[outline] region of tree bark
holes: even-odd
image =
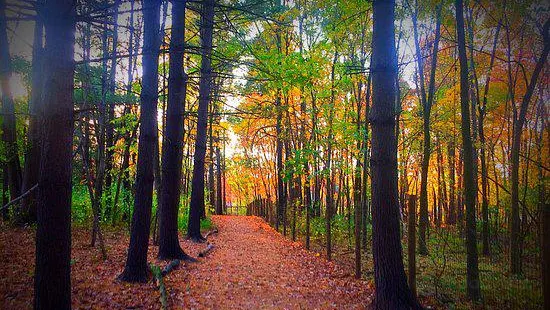
[[[130,155],[130,148],[137,134],[138,125],[133,130],[125,135],[124,140],[125,145],[122,157],[122,160],[116,183],[115,196],[113,202],[111,222],[114,226],[118,218],[118,212],[117,208],[120,195],[121,185],[128,183],[127,168],[129,167]],[[136,57],[139,50],[139,40],[136,40],[134,26],[134,12],[135,0],[131,0],[130,3],[129,32],[128,38],[129,42],[128,51],[128,70],[127,75],[128,81],[126,87],[126,96],[130,97],[132,94],[132,85],[134,80],[133,76],[134,68],[136,61]],[[127,113],[131,111],[130,107],[126,106],[123,113]],[[134,40],[137,41],[134,48]],[[126,187],[125,190],[127,191],[130,189]]]
[[[42,102],[42,94],[43,82],[42,77],[43,73],[43,22],[39,19],[35,20],[33,47],[32,55],[33,59],[31,75],[31,95],[29,103],[29,113],[30,117],[29,121],[28,138],[25,156],[24,171],[23,175],[22,192],[25,192],[38,183],[38,175],[40,166],[41,120],[43,107]],[[22,200],[22,223],[32,223],[36,222],[37,193],[33,193],[26,198]]]
[[[9,194],[8,196],[9,188],[9,182],[6,164],[2,164],[2,206],[4,206],[9,203]],[[5,221],[9,220],[8,219],[8,210],[7,208],[2,208],[4,209],[1,211],[2,219]]]
[[[210,96],[213,79],[212,78],[212,68],[211,63],[214,10],[215,0],[206,0],[202,2],[201,21],[201,70],[199,86],[199,100],[197,130],[195,145],[194,161],[192,183],[189,220],[187,237],[196,242],[203,242],[205,241],[200,232],[200,225],[201,213],[205,205],[204,188],[205,179],[204,181],[206,147],[208,112],[208,108],[210,101]]]
[[[209,144],[208,149],[209,153],[208,176],[209,201],[210,206],[214,208],[216,196],[215,186],[214,165],[214,155],[213,138],[214,140],[213,133],[214,117],[215,107],[215,95],[209,107],[210,109],[208,135]],[[201,215],[201,219],[206,217],[206,210],[202,209],[204,210]]]
[[[107,110],[106,135],[106,145],[105,168],[105,189],[106,193],[105,214],[105,219],[110,219],[112,215],[112,194],[111,196],[113,162],[114,152],[113,148],[116,142],[113,121],[115,118],[115,103],[112,101],[108,103]],[[113,7],[113,23],[114,21],[112,36],[111,65],[109,75],[109,81],[108,90],[110,95],[114,96],[116,89],[117,46],[118,44],[118,21],[117,23],[120,0],[115,0]]]
[[[397,62],[395,50],[395,32],[394,27],[395,1],[391,0],[381,1],[373,1],[373,16],[374,20],[372,46],[373,50],[371,67],[373,88],[373,103],[370,118],[372,129],[371,182],[373,230],[373,252],[376,290],[375,301],[375,309],[420,309],[421,307],[408,287],[404,268],[400,238],[399,210],[397,180],[397,151],[395,141],[395,113]]]
[[[449,166],[449,207],[448,205],[449,212],[446,218],[446,224],[450,225],[454,225],[456,222],[456,211],[455,188],[455,152],[454,139],[454,135],[450,139],[447,150]]]
[[[482,230],[483,248],[483,256],[490,256],[490,236],[489,209],[489,191],[488,172],[486,156],[486,142],[484,130],[484,121],[486,113],[489,88],[491,80],[491,74],[495,59],[499,34],[500,33],[501,23],[499,22],[496,29],[490,60],[489,69],[488,68],[487,78],[484,89],[483,101],[482,105],[478,106],[479,118],[478,127],[480,143],[481,174],[482,182],[482,216],[483,226]]]
[[[353,183],[354,189],[354,232],[355,254],[355,277],[360,280],[361,276],[361,203],[362,198],[361,175],[361,171],[366,163],[361,163],[361,153],[362,139],[357,139],[357,147],[358,153],[356,159],[356,164],[354,174],[354,179]],[[361,108],[362,104],[359,93],[357,97],[357,110],[356,129],[359,134],[361,131]],[[358,90],[360,92],[362,87],[360,83]]]
[[[73,119],[74,57],[76,4],[75,0],[52,0],[45,3],[43,17],[46,35],[46,43],[44,55],[45,72],[49,78],[45,80],[44,99],[43,133],[38,186],[39,190],[37,216],[34,309],[71,309],[71,281],[70,277],[71,233],[72,148],[74,123]]]
[[[2,125],[2,140],[5,144],[6,151],[5,152],[10,194],[11,200],[21,195],[21,184],[22,177],[17,144],[16,121],[13,97],[10,86],[10,81],[12,74],[11,60],[9,52],[9,46],[7,32],[7,21],[5,12],[6,8],[6,0],[0,0],[0,86],[2,93],[2,114],[3,118]]]
[[[541,264],[542,262],[542,279],[543,287],[544,305],[544,309],[550,308],[550,205],[547,201],[543,206],[542,223],[542,252],[543,250]]]
[[[423,150],[421,170],[420,208],[419,233],[419,254],[427,256],[428,252],[426,241],[426,233],[429,222],[427,183],[429,164],[431,152],[430,119],[431,110],[435,91],[435,77],[437,62],[437,56],[439,44],[441,20],[441,5],[438,5],[436,11],[436,22],[435,37],[433,47],[431,68],[429,85],[428,90],[428,98],[426,99],[423,65],[422,57],[418,35],[417,18],[417,11],[413,15],[413,26],[416,50],[416,54],[418,67],[418,72],[420,84],[423,124]]]
[[[216,166],[217,170],[216,174],[217,178],[217,188],[216,186],[217,193],[215,210],[217,215],[222,215],[223,213],[223,204],[222,197],[223,193],[222,192],[223,190],[222,185],[223,187],[222,180],[222,173],[220,147],[219,149],[219,145],[216,149]]]
[[[368,125],[370,107],[371,95],[371,89],[372,75],[370,72],[367,79],[367,86],[365,100],[365,133],[363,139],[363,149],[364,147],[363,161],[364,165],[362,183],[362,194],[361,217],[361,222],[362,234],[361,239],[362,247],[362,251],[366,253],[368,242],[368,223],[370,211],[369,208],[368,183],[369,173],[369,152],[370,152],[368,143],[369,133],[369,123]]]
[[[417,296],[416,289],[416,226],[416,196],[411,194],[408,198],[408,256],[408,283],[410,288],[413,295]]]
[[[332,238],[331,233],[334,202],[334,189],[332,167],[332,143],[334,139],[333,125],[335,98],[336,94],[335,83],[335,68],[338,57],[338,52],[335,48],[333,59],[331,73],[331,106],[329,111],[328,122],[327,126],[329,130],[327,142],[327,151],[326,168],[328,176],[327,180],[326,193],[326,246],[327,258],[330,262],[332,253]]]
[[[546,62],[550,49],[550,36],[549,32],[550,26],[550,19],[547,19],[544,25],[543,30],[544,48],[537,62],[521,104],[519,114],[514,120],[513,125],[513,132],[511,154],[511,229],[510,240],[511,272],[514,274],[519,274],[522,272],[520,247],[521,239],[519,211],[519,156],[521,141],[522,129],[526,119],[527,112],[531,99],[533,93],[540,74]]]
[[[477,244],[476,240],[475,189],[475,184],[476,180],[473,159],[473,150],[472,139],[470,133],[470,111],[468,93],[468,68],[466,52],[464,28],[463,3],[462,0],[455,0],[457,33],[460,68],[460,88],[461,110],[461,126],[464,168],[464,194],[466,209],[466,237],[467,259],[467,287],[468,297],[472,300],[476,301],[480,299],[481,295],[479,278]]]
[[[154,0],[144,0],[143,5],[144,31],[144,40],[142,61],[143,67],[140,120],[140,132],[138,144],[138,157],[135,189],[134,210],[132,218],[130,241],[125,269],[120,276],[121,280],[129,282],[146,282],[148,277],[147,254],[149,242],[154,177],[153,172],[153,164],[156,137],[155,128],[158,93],[158,69],[160,41],[159,33],[160,7],[160,1]]]
[[[281,90],[277,88],[275,101],[276,117],[276,156],[277,190],[276,230],[278,231],[281,223],[284,222],[286,199],[285,185],[283,179],[284,174],[283,167],[283,155],[282,112],[283,114],[281,103]],[[279,26],[275,30],[277,50],[281,54],[281,36]],[[280,0],[278,0],[278,5],[280,5]]]
[[[166,129],[163,140],[162,163],[162,199],[160,207],[159,236],[159,259],[184,259],[188,256],[180,247],[178,233],[178,212],[180,200],[184,128],[183,123],[183,116],[185,112],[185,100],[187,88],[187,76],[183,69],[185,21],[185,1],[172,0],[172,27],[170,44],[169,65],[168,98],[166,120]]]

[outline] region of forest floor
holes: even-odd
[[[210,236],[208,241],[215,247],[205,258],[198,258],[198,262],[182,264],[163,279],[167,288],[169,309],[368,309],[374,289],[365,281],[357,280],[341,267],[304,248],[300,243],[287,240],[262,220],[256,217],[234,216],[213,216],[213,222],[220,232]],[[119,282],[116,278],[123,270],[129,237],[125,229],[107,229],[104,234],[109,259],[103,261],[98,247],[90,247],[90,230],[86,227],[73,227],[72,263],[72,301],[74,309],[157,309],[161,307],[159,289],[151,282],[144,284],[131,284]],[[2,229],[0,235],[0,309],[32,309],[34,258],[34,228],[17,229]],[[195,244],[181,238],[182,248],[192,256],[196,256],[207,244]],[[158,247],[151,245],[149,249],[149,262],[163,267],[169,262],[156,260]]]

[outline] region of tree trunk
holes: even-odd
[[[433,99],[435,91],[435,77],[437,62],[437,56],[440,36],[441,14],[441,5],[437,5],[435,37],[433,47],[431,68],[428,94],[428,98],[426,99],[423,64],[418,33],[417,20],[416,22],[417,11],[413,15],[413,26],[419,77],[421,93],[421,98],[423,122],[423,150],[421,170],[420,210],[419,231],[419,254],[427,256],[428,252],[426,241],[426,232],[429,225],[428,202],[428,196],[427,189],[429,164],[431,152],[430,121],[431,110],[433,103]]]
[[[544,309],[550,309],[550,205],[547,201],[543,206],[542,223],[542,229],[541,233],[542,237],[542,243],[541,247],[542,251],[542,279],[543,287],[544,305]]]
[[[361,203],[362,197],[361,169],[367,164],[361,162],[361,153],[362,139],[357,139],[357,147],[358,153],[356,158],[356,162],[353,185],[354,185],[354,232],[355,254],[355,277],[360,280],[361,276]],[[357,110],[356,129],[359,135],[361,131],[361,107],[362,103],[361,100],[357,100]],[[359,91],[361,91],[362,86],[359,86]]]
[[[490,256],[490,237],[489,233],[490,229],[489,216],[489,191],[488,172],[486,156],[486,143],[484,129],[484,121],[486,113],[489,89],[491,78],[491,74],[494,63],[501,25],[500,22],[497,26],[491,54],[490,63],[487,75],[487,79],[485,85],[482,105],[478,106],[479,118],[478,127],[480,142],[481,175],[482,179],[482,212],[483,226],[482,230],[483,248],[483,256]]]
[[[544,48],[540,57],[537,62],[521,104],[519,114],[514,120],[513,129],[513,133],[511,153],[511,232],[510,236],[511,242],[510,246],[511,262],[511,272],[514,274],[519,274],[522,272],[521,261],[521,254],[520,247],[521,239],[519,211],[519,156],[521,141],[522,129],[525,122],[526,116],[530,101],[540,74],[546,62],[550,49],[550,19],[547,19],[544,25],[543,30]]]
[[[41,130],[41,119],[43,111],[42,98],[42,94],[43,56],[43,22],[38,18],[35,23],[34,31],[32,72],[31,81],[32,85],[31,90],[31,95],[29,103],[29,115],[30,115],[27,146],[25,156],[24,170],[22,188],[22,192],[26,192],[38,182],[38,174],[40,166]],[[22,222],[27,224],[36,222],[37,193],[33,193],[26,198],[22,200]]]
[[[428,253],[426,242],[427,229],[429,222],[427,188],[427,181],[429,164],[430,150],[430,133],[429,129],[430,123],[430,116],[426,113],[428,108],[427,103],[425,87],[424,66],[423,58],[420,46],[420,42],[417,23],[418,5],[415,0],[415,7],[412,16],[414,40],[415,46],[417,69],[418,82],[420,90],[420,103],[422,108],[423,126],[423,149],[421,167],[420,203],[419,210],[419,226],[418,239],[419,255],[427,255]]]
[[[138,125],[131,132],[127,133],[124,139],[125,146],[123,151],[122,160],[116,183],[115,196],[113,201],[111,221],[112,225],[114,225],[118,219],[118,203],[121,189],[121,185],[125,184],[128,180],[127,175],[127,168],[129,167],[130,155],[130,148],[137,134]],[[129,42],[128,51],[128,70],[127,75],[128,81],[126,87],[126,94],[128,97],[132,95],[132,90],[134,66],[135,66],[137,53],[139,49],[139,42],[135,44],[136,51],[134,48],[135,33],[134,28],[134,12],[135,0],[130,0],[129,34],[128,38]],[[126,106],[123,113],[127,113],[131,111],[130,107]],[[124,189],[127,191],[130,189],[126,188]]]
[[[44,54],[45,71],[49,78],[45,80],[44,108],[42,145],[38,186],[38,201],[37,216],[34,309],[71,309],[71,281],[70,277],[71,233],[72,148],[74,123],[73,118],[74,57],[76,4],[74,0],[51,0],[45,4],[43,17],[46,35],[46,44]]]
[[[373,2],[373,16],[374,20],[372,46],[373,50],[371,67],[373,88],[373,104],[370,117],[372,129],[371,182],[372,201],[374,274],[376,287],[375,304],[375,309],[417,309],[421,308],[408,286],[404,269],[399,230],[399,210],[397,180],[397,151],[395,141],[395,115],[397,62],[395,50],[394,16],[395,12],[395,4],[393,0]]]
[[[464,187],[466,211],[466,237],[467,259],[467,291],[470,299],[476,301],[480,299],[481,295],[479,278],[477,244],[476,239],[475,191],[476,173],[474,169],[472,139],[470,133],[470,110],[468,96],[468,68],[466,52],[464,28],[463,3],[462,0],[455,0],[457,33],[460,68],[460,83],[461,113],[462,117],[461,126],[464,167]]]
[[[170,44],[168,94],[166,121],[166,129],[163,140],[162,163],[162,199],[160,207],[159,226],[159,259],[185,259],[188,255],[180,248],[178,233],[178,212],[181,190],[181,179],[183,147],[182,143],[184,134],[183,119],[185,112],[185,100],[187,88],[187,77],[183,70],[185,18],[185,1],[172,1],[172,27]]]
[[[137,125],[126,137],[124,141],[125,144],[123,153],[121,166],[117,177],[115,189],[115,194],[113,202],[112,214],[111,219],[111,224],[113,225],[117,222],[118,218],[118,210],[117,208],[120,197],[121,187],[127,179],[126,173],[129,166],[130,156],[130,149],[137,134]],[[124,189],[128,191],[128,188]]]
[[[449,212],[446,218],[446,224],[450,225],[454,225],[456,222],[456,211],[455,188],[455,152],[454,139],[454,135],[450,139],[447,152],[448,152],[449,172],[449,198],[448,202],[449,204],[448,208]]]
[[[2,206],[5,206],[8,202],[9,204],[9,194],[8,196],[9,188],[9,182],[7,169],[6,164],[2,164]],[[9,220],[8,215],[8,209],[6,208],[2,210],[2,219],[5,221]]]
[[[10,199],[14,199],[20,196],[21,192],[21,170],[18,152],[17,142],[16,123],[14,103],[10,85],[10,81],[12,74],[11,60],[9,52],[9,46],[7,32],[7,20],[5,15],[6,5],[6,0],[0,0],[0,86],[2,93],[2,114],[3,118],[2,125],[2,140],[5,144],[5,159],[7,166],[10,194]]]
[[[464,153],[463,148],[459,149],[458,163],[456,171],[457,175],[458,175],[456,191],[457,199],[456,207],[457,209],[457,217],[458,227],[462,235],[464,224],[464,184],[463,177],[464,169],[463,165],[464,157]]]
[[[205,206],[204,187],[205,162],[206,148],[208,109],[212,84],[212,68],[211,63],[214,10],[215,0],[206,0],[202,2],[201,21],[201,70],[199,86],[199,105],[198,110],[197,133],[195,144],[192,184],[188,230],[187,234],[190,239],[196,242],[201,242],[205,241],[200,232],[200,225],[201,213]]]
[[[327,142],[327,152],[326,169],[328,172],[328,176],[326,190],[326,243],[327,259],[331,261],[332,247],[332,238],[331,233],[334,201],[333,176],[331,164],[332,164],[332,143],[334,139],[333,127],[334,109],[336,92],[335,85],[335,68],[338,57],[338,51],[335,50],[332,64],[331,75],[331,105],[329,113],[328,122],[327,127],[328,125],[329,130]]]
[[[445,170],[443,165],[442,142],[438,134],[436,134],[436,140],[437,146],[436,150],[437,160],[437,175],[438,183],[437,187],[438,197],[438,205],[437,203],[438,211],[438,215],[436,218],[436,224],[438,228],[440,227],[442,222],[443,214],[445,214],[445,217],[448,217],[447,200],[447,195]]]
[[[155,139],[154,148],[154,162],[153,166],[154,184],[154,191],[156,195],[157,201],[155,213],[153,217],[153,228],[152,230],[153,236],[152,240],[154,245],[158,245],[159,239],[159,221],[160,207],[162,204],[163,197],[161,167],[161,151],[159,131],[159,124],[157,120],[154,124]],[[162,103],[160,109],[161,131],[165,133],[166,121],[166,105],[167,97],[166,92],[167,88],[166,84],[167,80],[166,78],[167,74],[165,69],[166,65],[166,51],[162,50],[162,65],[163,69],[162,80]],[[165,33],[166,35],[166,21],[168,14],[168,1],[162,1],[162,8],[160,30],[160,35],[161,45],[164,49],[166,42]],[[158,108],[156,111],[156,119],[158,119]]]
[[[416,290],[416,226],[416,196],[411,194],[408,198],[408,237],[407,235],[408,243],[408,283],[410,287],[412,293],[415,297],[417,295]]]
[[[150,227],[154,177],[153,172],[154,147],[156,135],[155,131],[156,115],[158,96],[158,60],[160,44],[159,30],[160,10],[160,2],[155,0],[144,0],[143,5],[144,31],[144,40],[142,61],[143,67],[140,120],[140,132],[138,144],[138,157],[135,189],[134,210],[132,218],[130,241],[125,269],[120,276],[121,280],[129,282],[146,282],[148,277],[147,256]]]
[[[208,178],[209,196],[209,202],[210,206],[214,207],[215,203],[216,194],[215,189],[214,162],[213,129],[215,106],[215,98],[210,106],[209,125],[209,130],[208,134],[209,144],[208,148],[209,152]],[[201,219],[206,217],[206,213],[203,207],[203,211],[201,215]]]
[[[115,118],[115,103],[112,101],[108,103],[107,110],[106,137],[106,147],[105,170],[105,189],[106,193],[105,214],[105,219],[110,219],[112,215],[112,194],[111,196],[113,162],[114,152],[113,148],[115,144],[114,127],[113,121]],[[116,72],[117,62],[116,62],[118,39],[118,16],[120,1],[122,0],[115,0],[113,7],[113,23],[114,21],[112,37],[111,64],[109,76],[109,82],[108,89],[111,96],[115,95],[116,89]]]
[[[103,25],[104,27],[101,38],[102,44],[102,52],[101,95],[101,101],[99,102],[98,113],[96,128],[97,149],[95,161],[96,166],[95,179],[89,178],[89,185],[93,184],[93,190],[89,191],[92,208],[92,217],[93,215],[92,229],[91,246],[94,247],[96,242],[97,237],[100,233],[100,221],[102,205],[102,199],[103,195],[106,164],[105,159],[106,147],[105,142],[106,124],[108,123],[107,114],[107,94],[108,90],[107,79],[108,36],[107,21],[104,21]],[[88,173],[91,173],[91,164],[88,164]]]
[[[368,243],[368,221],[370,212],[369,207],[368,185],[369,171],[369,152],[370,152],[368,143],[369,133],[369,123],[368,125],[370,107],[371,95],[371,87],[372,75],[370,72],[367,81],[367,86],[365,100],[365,133],[363,139],[363,146],[364,150],[363,159],[364,167],[363,167],[362,190],[361,220],[362,235],[361,238],[362,248],[363,252],[366,252]]]
[[[282,111],[281,102],[280,91],[277,91],[276,104],[276,112],[277,116],[276,125],[276,156],[277,190],[277,198],[276,225],[276,230],[278,231],[284,216],[283,216],[285,201],[286,200],[285,189],[283,178],[284,171],[283,170],[283,152],[282,129]]]
[[[222,194],[223,196],[222,189],[223,191],[222,185],[223,187],[222,180],[222,175],[221,158],[220,149],[218,146],[216,149],[216,162],[217,174],[216,172],[217,178],[217,184],[216,191],[217,189],[216,210],[216,214],[218,215],[222,215],[223,213],[223,207]]]

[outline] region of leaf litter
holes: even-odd
[[[305,250],[300,243],[287,240],[260,218],[240,216],[213,216],[213,221],[220,233],[210,235],[208,241],[215,246],[209,254],[195,263],[184,263],[164,277],[169,309],[368,309],[374,291],[367,281],[355,279],[341,267],[310,251]],[[90,247],[90,229],[83,227],[72,227],[72,258],[71,263],[72,303],[74,309],[161,309],[160,294],[153,281],[142,284],[122,283],[115,278],[123,271],[129,239],[127,230],[121,228],[104,231],[108,257],[107,261],[102,261],[99,249]],[[11,228],[0,231],[0,309],[32,309],[34,261],[34,230],[29,228]],[[195,258],[207,245],[197,244],[180,238],[182,249]],[[147,260],[163,268],[170,262],[157,260],[158,247],[151,242]]]

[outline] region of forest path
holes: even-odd
[[[208,241],[216,246],[208,256],[193,264],[187,264],[184,283],[190,284],[189,295],[185,297],[186,307],[222,309],[364,309],[372,293],[366,282],[355,280],[351,274],[345,272],[339,267],[316,254],[303,248],[300,243],[289,241],[258,217],[242,216],[214,216],[213,220],[220,233],[210,236]],[[183,246],[186,251],[198,247],[185,240]],[[198,253],[191,250],[190,254]]]
[[[208,255],[194,263],[184,263],[164,277],[167,293],[168,309],[364,309],[368,306],[373,290],[367,286],[367,282],[354,279],[352,273],[328,261],[321,255],[305,250],[300,243],[288,240],[259,218],[250,216],[213,216],[213,220],[220,232],[207,238],[215,247]],[[90,230],[88,225],[73,225],[72,236],[71,271],[72,301],[73,309],[161,309],[159,288],[151,281],[142,284],[120,282],[115,278],[123,271],[129,240],[128,230],[121,227],[104,227],[105,242],[108,252],[108,259],[103,261],[98,247],[90,247]],[[0,309],[32,309],[33,291],[35,229],[31,228],[12,228],[0,227],[0,305]],[[195,257],[207,244],[199,244],[180,238],[183,250]],[[162,267],[170,262],[157,260],[158,248],[151,241],[148,252],[148,262]]]

